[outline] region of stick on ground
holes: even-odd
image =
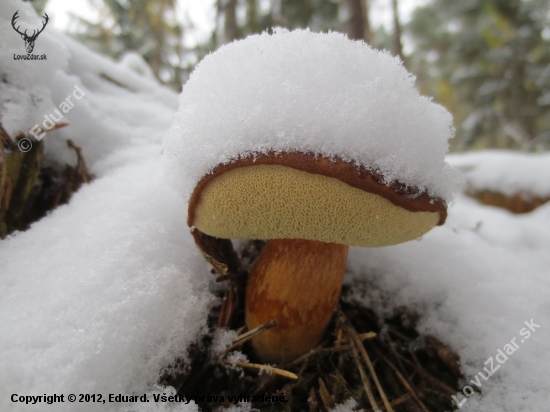
[[[272,367],[268,365],[266,365],[251,363],[236,361],[223,360],[222,362],[226,364],[240,367],[245,368],[249,368],[276,374],[290,379],[297,380],[298,376],[291,372],[277,368]]]

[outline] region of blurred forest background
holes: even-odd
[[[503,148],[528,151],[550,150],[550,2],[546,0],[433,0],[415,10],[406,25],[401,22],[398,10],[399,2],[408,0],[217,0],[214,6],[216,10],[216,26],[208,40],[191,48],[183,46],[186,32],[192,28],[190,23],[178,21],[176,12],[181,0],[86,0],[102,15],[99,24],[74,15],[69,34],[93,49],[117,59],[129,50],[141,54],[161,83],[179,91],[196,64],[206,55],[226,43],[279,26],[291,29],[308,27],[313,31],[341,31],[354,39],[363,40],[377,49],[385,49],[400,57],[405,65],[417,78],[417,85],[423,94],[429,95],[453,113],[458,137],[452,141],[452,150]],[[371,2],[388,1],[393,12],[393,30],[388,30],[382,26],[374,30],[370,22]],[[37,0],[32,3],[41,13],[46,7],[48,0]]]

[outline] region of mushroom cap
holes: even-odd
[[[384,185],[382,177],[362,167],[339,160],[301,153],[272,154],[251,156],[219,166],[200,181],[192,195],[189,206],[188,224],[211,236],[222,238],[282,239],[287,238],[305,239],[356,246],[374,247],[392,245],[418,238],[435,226],[444,223],[446,216],[446,206],[444,202],[394,182],[391,186]]]

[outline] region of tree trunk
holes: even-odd
[[[224,17],[223,43],[227,43],[231,42],[239,37],[239,34],[236,17],[236,10],[237,0],[225,0],[225,4],[222,8]]]
[[[403,54],[401,38],[402,31],[399,19],[398,0],[392,0],[393,17],[394,23],[394,31],[393,35],[394,47],[394,51],[395,55],[399,56],[405,66],[405,58]]]
[[[248,5],[247,12],[247,23],[248,33],[250,34],[254,34],[258,32],[257,17],[257,13],[256,0],[247,0],[247,7]]]
[[[361,0],[341,0],[339,4],[339,18],[342,24],[343,31],[347,34],[350,39],[357,40],[364,39],[364,35],[363,12],[361,4]]]
[[[363,6],[363,10],[362,15],[364,23],[364,39],[367,44],[372,45],[373,43],[373,37],[370,22],[370,8],[369,1],[371,0],[363,0],[362,2]]]
[[[372,37],[370,28],[370,24],[368,16],[368,0],[340,0],[338,14],[339,12],[339,19],[342,25],[342,31],[347,34],[350,39],[357,40],[363,40],[369,44],[371,44]]]

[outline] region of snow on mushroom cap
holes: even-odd
[[[445,163],[444,156],[448,146],[447,140],[453,135],[452,117],[443,107],[420,95],[414,87],[414,78],[391,54],[374,50],[363,42],[352,41],[337,33],[320,34],[305,30],[289,31],[277,28],[272,36],[265,33],[226,45],[204,59],[192,74],[180,97],[180,107],[174,123],[164,142],[165,154],[169,157],[170,170],[177,188],[190,196],[195,184],[216,166],[253,153],[286,152],[307,152],[341,159],[363,165],[384,175],[388,183],[395,180],[418,188],[446,201],[450,201],[459,175]]]

